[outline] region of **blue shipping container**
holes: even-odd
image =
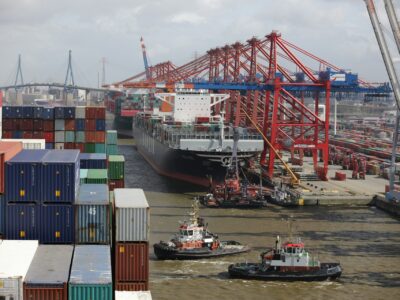
[[[5,163],[5,188],[6,192],[5,196],[7,202],[13,201],[36,202],[43,200],[42,184],[46,183],[42,180],[42,160],[49,150],[22,150],[21,152]]]
[[[101,119],[97,119],[96,122],[96,131],[105,131],[106,125],[105,120]]]
[[[73,205],[67,204],[42,204],[40,210],[39,233],[39,237],[40,243],[65,244],[74,243],[74,209]]]
[[[81,153],[80,156],[80,167],[83,169],[107,169],[107,158],[106,154],[100,153]]]
[[[23,118],[31,119],[34,118],[34,107],[30,106],[25,106],[22,108],[23,112]]]
[[[23,137],[23,131],[13,131],[12,134],[12,138],[17,139],[22,139]]]
[[[16,106],[12,109],[14,110],[15,118],[23,118],[23,107],[21,106]]]
[[[2,109],[2,114],[3,118],[15,118],[15,113],[14,115],[15,109],[14,111],[13,107],[9,106],[3,106]]]
[[[0,194],[0,234],[2,237],[5,233],[5,201],[3,197],[4,196]]]
[[[73,203],[78,195],[79,186],[80,182],[79,177],[80,171],[79,156],[80,150],[51,150],[43,157],[43,181],[44,187],[42,200],[45,202],[69,203]]]
[[[80,188],[78,199],[76,200],[75,211],[75,227],[76,229],[75,242],[83,244],[93,243],[100,244],[110,244],[110,213],[109,190],[107,184],[82,184]]]
[[[45,145],[45,149],[51,150],[54,149],[54,143],[46,143]]]
[[[64,107],[55,107],[54,110],[54,118],[57,119],[64,119]]]
[[[44,107],[43,110],[42,114],[42,118],[46,120],[50,120],[54,119],[54,108],[50,107]]]
[[[67,119],[75,119],[75,107],[64,107],[64,118]]]
[[[75,130],[78,131],[84,131],[85,129],[85,119],[76,119],[75,122]]]
[[[5,234],[7,239],[16,240],[38,240],[39,236],[38,227],[38,221],[40,218],[39,213],[39,205],[32,203],[7,203],[6,206],[6,227]]]
[[[43,117],[43,107],[39,106],[38,107],[34,107],[34,113],[33,111],[34,117],[34,119],[42,119]]]

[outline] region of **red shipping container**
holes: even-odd
[[[66,300],[68,299],[67,294],[68,290],[68,286],[67,283],[63,283],[63,286],[57,287],[43,286],[39,285],[36,287],[31,287],[27,285],[24,283],[23,293],[24,297],[24,299],[35,300],[41,300],[45,299],[54,300]]]
[[[115,290],[120,291],[145,291],[149,290],[148,282],[116,282],[115,285]]]
[[[86,131],[85,134],[85,142],[88,143],[96,143],[96,132],[94,131]]]
[[[22,122],[20,128],[21,126],[21,130],[28,131],[30,130],[31,132],[33,129],[33,119],[22,119]]]
[[[48,143],[53,143],[54,141],[54,132],[43,132],[43,136],[47,144]]]
[[[22,130],[22,126],[23,120],[21,119],[14,119],[14,129],[12,129],[18,131]]]
[[[3,119],[3,121],[2,126],[3,130],[11,131],[15,130],[15,124],[16,119]]]
[[[22,138],[25,139],[32,139],[33,137],[33,132],[31,131],[24,131],[22,135]]]
[[[96,120],[92,119],[86,119],[85,122],[85,129],[88,131],[95,131],[96,129]]]
[[[43,131],[43,120],[39,119],[34,119],[33,122],[33,130],[36,131]]]
[[[43,139],[43,131],[34,131],[33,133],[33,137],[31,138],[36,139]]]
[[[75,149],[75,143],[64,143],[64,149]]]
[[[103,131],[96,131],[95,134],[95,143],[105,143],[105,132]]]
[[[0,193],[4,193],[4,163],[12,158],[22,150],[22,143],[20,142],[1,142],[0,140]]]
[[[52,120],[44,120],[43,123],[43,130],[46,131],[54,131],[54,121]]]
[[[124,179],[120,179],[118,180],[109,180],[109,191],[112,191],[116,188],[122,188],[126,187],[124,185]]]
[[[98,107],[96,108],[95,117],[97,119],[105,119],[106,114],[105,111],[105,107]]]
[[[96,117],[96,107],[86,107],[85,111],[85,115],[86,119],[95,119]]]
[[[75,143],[75,149],[81,150],[79,151],[82,153],[86,152],[85,151],[85,144],[83,143]]]
[[[11,139],[12,137],[12,131],[3,131],[2,136],[2,138],[7,139]]]
[[[128,243],[116,243],[115,254],[115,280],[118,282],[132,282],[137,281],[148,282],[149,276],[149,244],[146,242],[130,242]]]
[[[74,131],[75,129],[75,119],[66,119],[65,122],[65,131]]]

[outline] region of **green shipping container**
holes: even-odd
[[[71,143],[75,142],[75,132],[73,131],[65,131],[65,142],[67,142]]]
[[[77,131],[75,134],[75,142],[80,143],[85,143],[85,132],[83,131]]]
[[[86,143],[85,146],[85,153],[95,153],[95,144],[93,143]]]
[[[106,145],[103,143],[96,143],[95,146],[95,153],[106,153]]]
[[[86,183],[86,181],[88,174],[88,169],[80,169],[80,184],[82,184]]]
[[[125,160],[123,155],[109,155],[108,159],[108,163],[109,179],[116,180],[125,178],[124,177],[124,166]]]
[[[106,143],[109,145],[116,145],[117,143],[117,131],[115,130],[107,130],[106,135]]]
[[[117,155],[118,153],[118,149],[117,145],[107,145],[106,152],[107,155]]]
[[[108,174],[107,169],[89,169],[88,172],[87,176],[86,183],[99,184],[107,184],[108,182]]]

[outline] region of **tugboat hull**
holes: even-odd
[[[220,247],[214,250],[207,247],[190,249],[178,249],[163,242],[158,243],[154,245],[154,252],[158,259],[163,260],[183,260],[200,259],[231,255],[247,252],[251,249],[250,248],[239,243],[234,241],[222,241]]]
[[[201,196],[197,198],[201,204],[206,207],[213,208],[241,208],[245,209],[260,208],[267,206],[267,201],[263,200],[254,199],[242,201],[238,200],[228,201],[230,200],[220,201],[216,200],[212,201],[206,196]]]
[[[230,265],[228,270],[230,276],[238,278],[259,280],[270,281],[314,281],[335,280],[341,276],[342,270],[338,263],[323,263],[320,268],[316,270],[302,271],[289,271],[283,272],[271,270],[262,270],[261,265],[256,263],[240,263],[238,264]]]

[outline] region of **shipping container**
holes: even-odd
[[[10,142],[0,141],[0,194],[4,193],[5,192],[4,188],[5,172],[5,162],[9,161],[11,159],[21,151],[22,151],[22,143],[20,142]]]
[[[113,180],[109,179],[108,183],[109,187],[109,190],[112,191],[117,188],[124,188],[125,186],[125,184],[124,179],[117,180]]]
[[[118,134],[117,136],[117,131],[115,130],[107,130],[106,135],[106,143],[109,145],[115,145],[117,144]]]
[[[86,169],[106,169],[107,167],[107,157],[105,154],[89,153],[81,153],[80,156],[80,164],[81,168]]]
[[[23,106],[22,108],[23,118],[26,119],[33,119],[34,117],[34,107],[30,106]]]
[[[65,131],[55,131],[55,142],[58,143],[64,143],[65,141]]]
[[[88,143],[95,143],[96,141],[96,132],[94,131],[86,131],[85,134],[85,142]]]
[[[9,300],[23,300],[23,282],[28,271],[30,265],[38,247],[38,241],[19,241],[3,240],[0,244],[0,299]]]
[[[81,167],[80,172],[80,183],[81,185],[86,183],[87,176],[88,172],[88,169],[82,169]]]
[[[33,139],[43,139],[43,132],[41,131],[33,131],[33,134],[32,135]]]
[[[77,106],[75,110],[75,119],[85,119],[86,115],[85,117],[85,113],[86,107],[84,106]]]
[[[149,211],[149,206],[145,195],[142,189],[114,189],[115,215],[115,241],[120,242],[148,241],[149,237],[150,216]]]
[[[4,238],[5,232],[5,201],[2,194],[0,194],[0,237]]]
[[[82,154],[85,150],[85,144],[83,143],[75,143],[75,149],[78,149]]]
[[[96,107],[86,107],[85,110],[85,118],[88,119],[96,119]]]
[[[149,291],[115,291],[115,300],[152,300],[151,292]]]
[[[47,143],[54,143],[54,132],[44,132],[43,135],[46,142]]]
[[[108,186],[105,184],[84,184],[81,185],[78,198],[75,203],[75,219],[76,233],[75,237],[76,243],[87,244],[93,243],[100,244],[110,244],[110,211]]]
[[[34,119],[33,122],[33,130],[36,131],[43,131],[43,120],[39,119]],[[31,127],[30,129],[32,129]]]
[[[68,149],[73,150],[71,149],[76,149],[76,147],[75,143],[74,143],[68,142],[70,143],[64,143],[64,149]]]
[[[61,151],[57,150],[53,150],[48,152],[43,158],[43,181],[46,187],[43,192],[43,196],[42,200],[45,202],[58,202],[73,203],[77,196],[80,182],[79,177],[80,173],[79,154],[79,150],[65,150]]]
[[[67,119],[75,119],[75,107],[70,106],[68,107],[64,107],[64,118]]]
[[[56,119],[54,122],[54,129],[57,131],[64,131],[65,129],[65,120],[63,119]]]
[[[83,131],[76,131],[75,134],[75,142],[80,143],[85,143],[85,132]]]
[[[40,208],[39,235],[40,243],[47,244],[69,244],[74,243],[74,209],[73,205],[69,204],[42,204]]]
[[[54,108],[50,107],[44,107],[42,113],[42,119],[47,120],[53,120],[55,115],[54,110]]]
[[[54,119],[64,119],[64,108],[62,107],[55,107],[54,110]]]
[[[22,119],[23,117],[23,107],[19,106],[15,106],[17,107],[14,107],[15,114],[15,118]]]
[[[96,131],[95,134],[95,141],[96,143],[100,143],[105,144],[105,132],[103,131]]]
[[[3,118],[6,118],[11,119],[16,117],[15,115],[15,111],[14,107],[10,106],[3,106],[2,108],[2,112]]]
[[[54,143],[46,143],[45,145],[45,149],[52,150],[54,149]]]
[[[39,205],[32,203],[19,203],[11,202],[6,204],[6,219],[5,234],[7,239],[26,240],[39,240],[38,222],[40,217],[39,214],[40,214]]]
[[[99,131],[105,131],[106,127],[106,124],[104,119],[97,119],[96,122],[96,129],[94,130]]]
[[[64,143],[55,143],[54,149],[57,150],[63,150],[64,148]]]
[[[44,131],[48,131],[50,132],[54,131],[54,120],[43,120],[43,129]]]
[[[32,139],[33,137],[33,132],[29,131],[24,131],[22,137],[24,139]]]
[[[5,131],[10,131],[17,130],[16,127],[16,121],[18,120],[14,119],[3,119],[2,126],[2,130]]]
[[[98,119],[105,119],[106,117],[105,111],[105,107],[96,107],[95,118]]]
[[[85,119],[76,119],[75,122],[75,130],[78,131],[85,131]]]
[[[84,147],[85,151],[83,152],[88,153],[95,153],[95,143],[87,143],[83,144],[85,145]]]
[[[42,184],[44,183],[42,179],[42,161],[44,157],[50,150],[22,150],[5,164],[5,171],[6,175],[5,188],[6,192],[5,196],[7,202],[12,201],[36,202],[43,200]]]
[[[111,265],[110,247],[105,245],[77,245],[74,252],[69,282],[69,300],[87,300],[91,299],[95,300],[99,299],[104,300],[113,300],[113,291]]]
[[[86,182],[88,183],[97,184],[107,184],[108,182],[108,174],[107,169],[88,169],[88,173]]]
[[[88,131],[95,131],[96,129],[96,120],[92,119],[85,119],[85,130]]]
[[[22,139],[23,137],[23,132],[19,130],[17,131],[13,131],[12,134],[12,138],[15,139]]]
[[[118,153],[118,146],[116,145],[107,145],[106,148],[107,155],[117,155]]]
[[[13,133],[12,135],[12,131],[3,131],[2,134],[3,138],[12,139]]]
[[[32,118],[37,119],[43,119],[43,114],[44,108],[40,106],[36,107],[34,107],[34,111],[33,113],[34,117]]]
[[[105,144],[103,143],[96,143],[95,146],[95,152],[101,154],[99,153],[104,153],[105,155],[106,149]]]
[[[5,138],[1,140],[5,142],[21,142],[22,144],[22,148],[25,149],[37,150],[41,149],[45,149],[45,140],[43,139],[7,139]]]
[[[124,177],[124,168],[125,160],[123,155],[109,155],[108,159],[108,163],[109,179],[116,180],[123,179]]]
[[[65,142],[67,143],[71,143],[75,142],[75,132],[73,131],[65,131]]]
[[[70,245],[41,245],[38,248],[26,275],[23,286],[24,299],[31,300],[67,300],[68,287],[67,287],[73,252],[74,247]]]
[[[117,282],[116,280],[115,285],[115,290],[118,291],[145,291],[149,290],[149,286],[148,282],[128,282],[130,283],[124,282]]]
[[[133,282],[137,281],[146,282],[149,280],[149,244],[146,242],[134,242],[136,243],[129,242],[125,243],[117,242],[115,246],[115,280],[118,282]]]
[[[22,119],[21,122],[22,120],[21,124],[21,128],[20,129],[24,131],[30,131],[28,130],[32,131],[33,129],[33,119]]]
[[[75,131],[75,119],[66,119],[65,122],[65,130],[68,131]]]

